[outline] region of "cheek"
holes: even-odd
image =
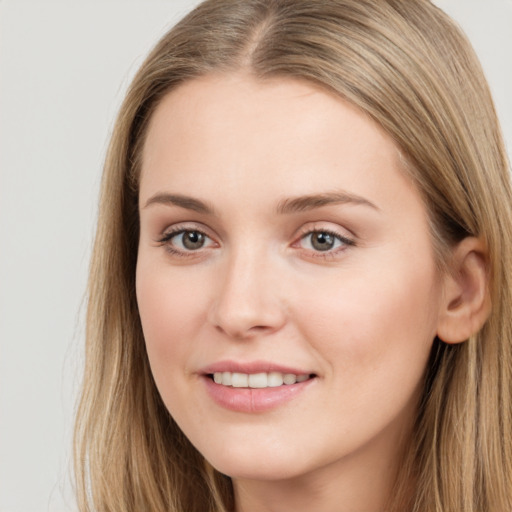
[[[331,410],[339,425],[344,440],[340,438],[340,446],[350,443],[357,446],[364,439],[372,439],[388,425],[408,427],[415,412],[432,343],[435,333],[435,322],[431,307],[434,297],[431,290],[431,279],[423,279],[413,273],[399,281],[373,276],[373,280],[362,280],[346,278],[337,282],[337,286],[324,288],[323,293],[309,294],[301,317],[312,320],[301,324],[303,335],[327,365],[325,381],[330,387],[330,393],[321,396],[319,405],[325,410]]]
[[[301,324],[302,331],[319,352],[323,353],[331,363],[334,371],[346,376],[364,375],[361,369],[388,372],[399,371],[404,374],[410,372],[417,375],[422,373],[436,331],[439,290],[434,278],[434,271],[428,267],[424,270],[402,264],[400,272],[358,272],[354,269],[344,275],[334,276],[321,287],[309,287],[309,292],[302,294],[303,299],[298,307],[303,311],[295,317],[309,320]]]
[[[189,343],[183,343],[184,340],[191,339],[194,335],[194,330],[200,326],[204,315],[204,309],[200,303],[201,299],[201,294],[194,292],[190,282],[183,282],[178,275],[174,276],[167,272],[159,272],[154,266],[141,264],[137,269],[136,293],[140,316],[148,355],[153,373],[158,384],[160,374],[165,373],[167,369],[183,364],[187,351],[192,349]]]

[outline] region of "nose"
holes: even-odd
[[[277,331],[286,323],[286,314],[278,268],[271,258],[249,251],[240,251],[224,262],[223,271],[219,272],[218,279],[217,293],[213,299],[209,313],[209,320],[217,330],[234,339],[247,339],[258,335],[269,334]]]

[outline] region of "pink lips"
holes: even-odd
[[[239,362],[228,360],[215,363],[201,369],[199,373],[204,374],[212,374],[216,372],[236,372],[249,374],[253,374],[263,372],[279,372],[299,375],[313,373],[308,370],[294,368],[281,365],[265,361]]]
[[[232,361],[222,361],[203,368],[199,373],[209,395],[217,405],[232,411],[246,413],[258,413],[274,409],[284,405],[309,388],[318,379],[312,378],[305,381],[277,387],[257,388],[236,388],[215,383],[211,376],[217,372],[225,372],[251,374],[276,372],[299,375],[310,374],[310,371],[275,364],[270,362],[258,361],[247,363],[240,363]]]

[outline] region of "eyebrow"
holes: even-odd
[[[378,211],[379,209],[375,204],[360,196],[343,191],[336,191],[310,195],[301,196],[294,198],[288,198],[279,202],[277,209],[278,213],[286,214],[307,211],[333,204],[350,204],[367,206]]]
[[[318,208],[334,204],[347,204],[364,205],[376,210],[380,210],[375,204],[360,196],[342,191],[336,191],[288,198],[281,200],[276,209],[278,214],[286,214],[309,211]],[[149,198],[144,207],[145,208],[153,204],[171,205],[194,211],[198,213],[211,215],[214,214],[214,208],[205,202],[195,198],[180,194],[158,193]]]
[[[202,201],[191,197],[179,194],[159,193],[148,199],[144,207],[145,208],[153,204],[172,205],[204,214],[213,214],[214,210],[208,203]]]

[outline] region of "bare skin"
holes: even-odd
[[[140,194],[141,233],[137,272],[137,297],[153,375],[166,406],[189,439],[215,468],[233,478],[238,512],[314,510],[318,512],[382,512],[391,489],[403,440],[410,432],[430,348],[443,321],[447,298],[445,278],[436,271],[425,209],[418,192],[401,168],[398,147],[376,124],[340,98],[306,82],[283,79],[261,83],[243,74],[209,76],[189,82],[165,97],[152,118],[144,150]],[[273,389],[251,391],[213,382],[217,369],[248,368],[247,373],[269,373],[274,366],[290,368],[308,380],[295,386],[296,392],[268,408],[266,400],[274,400]]]

